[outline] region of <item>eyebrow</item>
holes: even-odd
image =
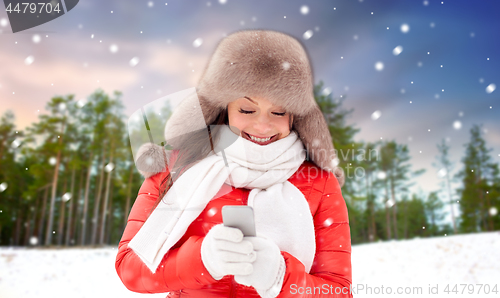
[[[259,104],[250,98],[246,96],[243,97],[247,99],[256,105],[257,105]]]

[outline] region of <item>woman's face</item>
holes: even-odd
[[[255,143],[261,145],[266,145],[280,139],[284,138],[290,134],[290,114],[286,112],[283,108],[274,105],[266,99],[261,97],[250,97],[245,96],[228,104],[228,118],[230,127],[233,132],[238,133],[242,137]],[[239,131],[234,130],[236,127]]]

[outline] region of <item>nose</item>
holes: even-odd
[[[254,122],[254,127],[255,131],[264,136],[271,132],[273,127],[272,120],[267,113],[261,113],[257,118],[255,124]]]

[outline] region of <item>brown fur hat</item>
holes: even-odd
[[[220,42],[203,73],[196,89],[197,96],[190,96],[180,104],[167,123],[165,131],[165,140],[174,147],[180,147],[184,141],[183,137],[189,132],[205,128],[205,123],[193,123],[188,119],[196,119],[195,114],[201,108],[206,124],[211,124],[221,112],[230,102],[245,96],[256,96],[263,97],[294,115],[293,126],[305,146],[311,160],[321,168],[334,173],[338,179],[340,185],[344,185],[344,177],[343,170],[337,166],[338,161],[325,119],[314,98],[313,89],[313,78],[310,63],[306,52],[298,40],[288,35],[274,31],[251,30],[237,32],[228,36]]]
[[[251,30],[253,31],[240,31],[232,34],[221,41],[210,60],[195,91],[184,99],[176,109],[165,126],[165,141],[175,149],[183,148],[196,131],[201,132],[205,131],[208,124],[212,124],[229,103],[244,96],[254,96],[263,97],[293,114],[293,129],[297,132],[303,143],[310,159],[319,167],[335,174],[341,187],[344,183],[344,174],[342,169],[337,167],[338,161],[327,125],[323,115],[314,99],[312,71],[307,54],[299,41],[288,35],[273,31]],[[136,166],[146,178],[156,173],[164,171],[169,154],[163,147],[151,143],[143,145],[136,155]]]

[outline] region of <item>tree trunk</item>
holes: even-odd
[[[34,210],[34,206],[31,206],[31,204],[28,204],[27,208],[26,206],[25,220],[23,225],[24,229],[24,236],[20,242],[20,245],[23,246],[27,246],[28,241],[31,227],[31,218]]]
[[[58,226],[57,233],[57,244],[59,247],[62,243],[62,241],[64,233],[64,224],[65,214],[66,204],[65,200],[64,200],[61,195],[60,213]],[[63,186],[62,195],[66,194],[67,188],[67,177],[65,177]]]
[[[404,223],[404,239],[408,239],[408,217],[409,217],[408,213],[408,209],[409,201],[404,200],[404,207],[405,205],[404,212],[405,216]]]
[[[58,144],[59,148],[57,153],[56,162],[53,178],[52,186],[51,199],[49,213],[49,219],[47,228],[46,233],[45,241],[45,245],[52,245],[52,231],[54,212],[55,203],[57,188],[58,179],[60,162],[61,162],[61,149],[63,138],[63,134],[66,120],[64,119],[61,127],[61,131]]]
[[[70,190],[71,194],[71,198],[69,203],[68,212],[68,221],[66,224],[66,236],[64,240],[64,244],[65,246],[69,246],[69,240],[72,235],[73,217],[75,207],[73,206],[78,205],[78,198],[78,197],[75,191],[75,184],[76,166],[73,167],[73,171],[71,174],[71,188]],[[82,179],[80,177],[80,188]],[[74,204],[75,200],[77,201],[76,204]]]
[[[377,233],[375,221],[375,209],[374,211],[375,205],[375,198],[372,194],[370,199],[371,201],[370,207],[371,217],[371,222],[373,234],[373,240],[374,242],[377,238]],[[370,194],[372,193],[371,190],[371,179],[370,180]],[[370,174],[370,177],[368,178],[372,178]]]
[[[447,186],[448,194],[450,205],[451,216],[454,234],[457,234],[457,229],[455,219],[454,210],[453,205],[454,207],[454,202],[452,198],[450,183],[449,172],[447,167],[446,169],[446,182]]]
[[[480,210],[479,208],[480,222],[480,226],[482,223],[482,227],[485,232],[487,229],[485,217],[485,205],[484,201],[483,192],[481,188],[482,183],[481,170],[481,169],[478,165],[478,169],[477,174],[478,180],[476,184],[476,190],[478,194],[480,205],[479,203]],[[480,227],[480,232],[481,230],[481,225]]]
[[[87,222],[88,202],[88,197],[90,185],[91,175],[92,166],[93,162],[93,152],[91,152],[89,160],[89,166],[87,170],[87,176],[85,190],[84,196],[84,200],[83,213],[81,221],[82,225],[81,228],[80,241],[80,245],[85,245],[86,229]]]
[[[83,180],[85,176],[85,169],[82,169],[82,171],[80,174],[80,185],[78,188],[78,197],[74,204],[75,204],[75,215],[73,219],[71,230],[71,234],[69,238],[69,241],[70,245],[77,245],[78,234],[78,230],[80,227],[83,210],[83,201],[84,189]]]
[[[396,216],[397,210],[397,206],[395,194],[395,190],[393,178],[391,178],[391,183],[390,181],[391,189],[391,195],[393,202],[392,211],[393,224],[394,232],[394,236],[396,240],[398,239],[397,224],[397,220]]]
[[[110,196],[108,214],[108,222],[109,222],[106,234],[106,240],[105,244],[108,245],[111,243],[111,238],[113,223],[113,192],[114,188],[111,188],[110,192]]]
[[[100,232],[99,244],[102,245],[104,244],[105,235],[106,217],[107,209],[108,205],[109,195],[111,185],[111,181],[113,170],[112,170],[107,173],[106,187],[105,190],[104,201],[104,205],[102,209],[102,222]],[[110,156],[109,163],[113,163],[113,151],[114,149],[112,145]]]
[[[485,196],[483,192],[482,192],[486,199],[486,215],[488,227],[488,231],[492,231],[494,230],[493,225],[492,216],[489,216],[489,211],[491,207],[490,199],[490,195],[489,197],[487,193]]]
[[[96,242],[97,234],[97,229],[99,213],[99,205],[100,205],[102,189],[104,177],[104,169],[105,155],[104,146],[103,146],[101,163],[100,166],[99,183],[96,194],[96,198],[94,204],[94,209],[92,223],[92,227],[91,240],[90,244],[95,246]]]
[[[386,181],[385,186],[385,187],[386,196],[387,200],[385,205],[386,221],[387,240],[392,239],[391,230],[390,211],[388,208],[387,203],[387,202],[389,199],[388,186]]]
[[[366,199],[367,204],[366,209],[369,213],[370,209],[371,202],[370,201],[369,181],[369,176],[368,172],[365,176],[366,191],[366,195],[367,201]],[[373,232],[371,229],[370,219],[367,220],[367,225],[368,241],[371,242],[373,241]]]
[[[26,229],[26,233],[25,242],[24,240],[25,245],[29,245],[30,243],[30,239],[33,234],[33,231],[35,227],[36,223],[37,212],[39,205],[40,200],[40,196],[38,194],[41,190],[38,190],[36,198],[36,201],[35,206],[32,206],[28,209],[30,209],[30,214],[32,214],[32,218],[28,218],[28,228]]]
[[[47,185],[45,189],[42,207],[40,221],[39,219],[38,229],[39,229],[37,234],[38,238],[38,245],[42,245],[44,225],[45,221],[46,208],[48,196],[48,192],[50,185],[51,184]]]
[[[127,223],[128,217],[130,210],[131,195],[131,191],[133,176],[135,164],[133,163],[131,163],[130,168],[130,172],[127,187],[127,194],[125,207],[124,214],[124,229]]]
[[[16,213],[16,220],[14,238],[14,246],[19,246],[19,244],[21,237],[21,233],[22,215],[22,209],[24,208],[19,207]]]

